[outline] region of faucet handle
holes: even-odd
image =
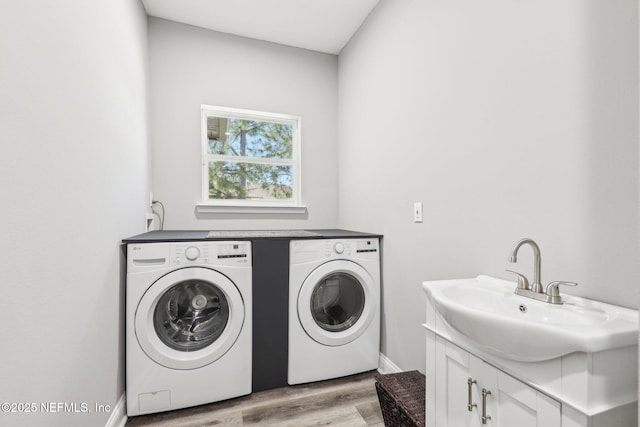
[[[529,290],[530,286],[527,277],[517,272],[510,270],[507,269],[506,271],[515,275],[516,275],[517,279],[517,288],[522,289]]]
[[[564,281],[554,281],[550,283],[549,283],[546,288],[546,294],[551,297],[558,297],[560,296],[559,291],[559,287],[560,285],[567,286],[577,286],[578,284],[579,283]]]

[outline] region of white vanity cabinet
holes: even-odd
[[[433,381],[432,387],[427,387],[427,396],[431,390],[433,394],[427,398],[432,407],[427,409],[427,425],[434,425],[440,427],[480,427],[484,426],[503,427],[561,427],[561,406],[559,402],[517,380],[448,341],[436,335],[433,349],[435,354],[432,372],[428,372],[427,379]]]
[[[638,427],[638,311],[565,295],[565,305],[555,306],[513,295],[515,284],[486,276],[473,279],[423,282],[426,295],[426,321],[424,325],[426,336],[426,420],[429,427]]]

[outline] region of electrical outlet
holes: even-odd
[[[415,223],[419,223],[423,222],[423,206],[422,202],[415,202],[414,205],[414,221]]]
[[[153,203],[153,192],[150,192],[149,195],[149,206],[152,207]]]
[[[145,231],[151,231],[154,227],[153,221],[154,219],[154,215],[150,213],[146,213],[145,215],[146,223],[145,227]]]

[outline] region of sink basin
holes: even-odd
[[[423,282],[423,288],[439,317],[449,330],[462,335],[480,350],[505,359],[527,362],[543,361],[560,357],[573,352],[585,352],[590,353],[634,345],[638,343],[638,311],[596,301],[563,294],[564,305],[554,305],[513,294],[516,283],[487,276],[478,276],[477,278]]]

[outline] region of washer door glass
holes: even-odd
[[[358,279],[349,273],[340,272],[329,275],[323,278],[316,286],[311,296],[310,307],[312,316],[319,327],[327,331],[334,332],[338,332],[346,330],[355,324],[362,314],[365,304],[365,294],[363,288]]]
[[[168,289],[159,300],[154,312],[154,327],[161,341],[171,348],[180,351],[195,351],[206,347],[218,339],[226,327],[229,317],[229,304],[223,292],[218,287],[211,283],[196,279],[180,282]]]
[[[174,369],[196,369],[207,365],[219,359],[232,347],[243,328],[245,320],[245,306],[243,298],[235,284],[226,276],[217,271],[201,267],[189,267],[173,271],[161,277],[149,287],[140,300],[135,315],[135,331],[137,340],[146,355],[160,365]]]

